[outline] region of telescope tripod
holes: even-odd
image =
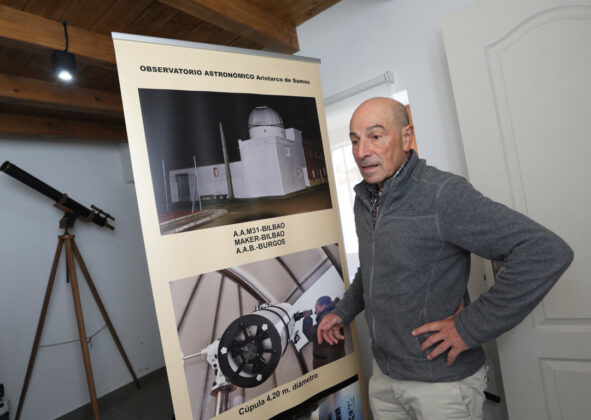
[[[65,229],[64,235],[58,235],[58,243],[47,287],[28,365],[15,419],[19,419],[32,372],[41,336],[59,261],[64,243],[66,250],[67,273],[71,283],[71,287],[79,334],[93,414],[95,420],[100,419],[95,387],[83,315],[75,264],[76,258],[92,294],[120,353],[137,387],[141,387],[140,383],[134,372],[95,286],[77,246],[74,239],[76,235],[68,234],[68,227],[72,227],[75,219],[66,215],[60,223],[60,227]]]

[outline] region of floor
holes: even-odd
[[[100,420],[170,420],[174,419],[171,397],[166,372],[162,369],[141,379],[142,386],[139,390],[133,383],[125,386],[99,400]],[[55,420],[95,420],[89,405],[61,417]]]

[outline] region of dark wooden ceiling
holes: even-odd
[[[119,32],[232,46],[258,50],[263,49],[291,54],[299,50],[296,30],[297,26],[340,1],[338,0],[0,0],[0,133],[18,134],[43,138],[62,137],[124,141],[126,137],[112,42],[110,32]],[[64,30],[61,21],[67,21],[69,40],[69,51],[76,55],[77,65],[74,83],[68,84],[57,81],[51,70],[50,56],[54,49],[63,50],[65,46]]]

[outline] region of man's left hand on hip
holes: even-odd
[[[461,352],[470,349],[460,336],[455,326],[455,316],[465,307],[462,301],[453,315],[445,319],[428,323],[417,328],[412,331],[412,335],[416,336],[430,332],[434,333],[424,341],[421,346],[421,350],[424,351],[439,343],[427,356],[427,360],[433,360],[441,354],[448,350],[447,361],[447,365],[451,366],[455,361]]]

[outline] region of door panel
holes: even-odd
[[[591,236],[591,194],[589,161],[591,154],[591,1],[529,0],[485,0],[444,18],[442,26],[470,180],[483,193],[526,214],[561,235],[575,249],[575,260],[558,284],[526,320],[498,340],[500,360],[510,419],[588,419],[585,397],[591,388],[591,247],[585,246]]]

